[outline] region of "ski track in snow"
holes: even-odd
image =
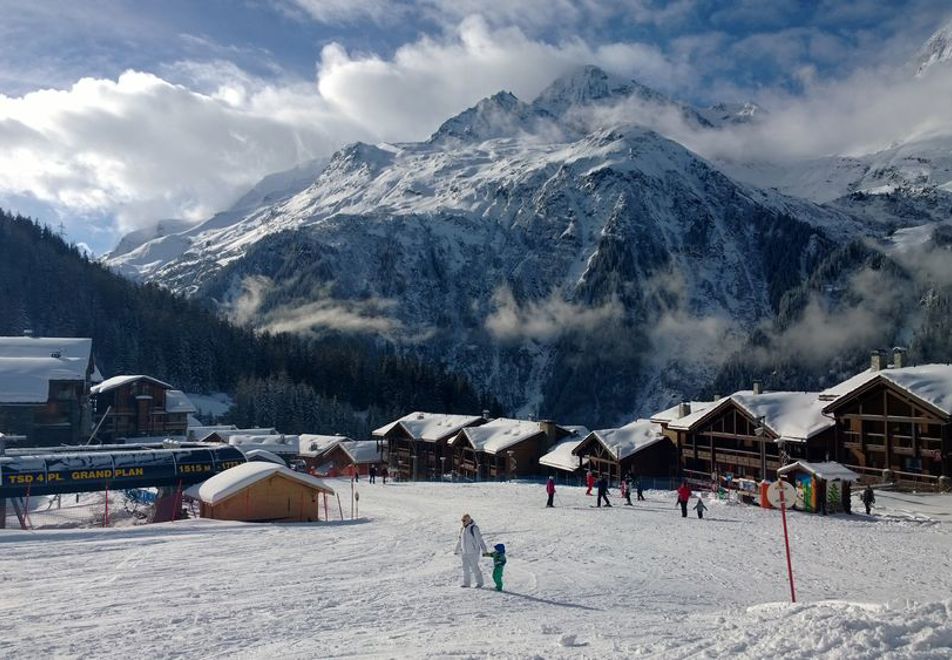
[[[902,514],[886,504],[871,517],[790,515],[792,549],[799,604],[790,605],[778,512],[712,502],[707,520],[681,519],[672,493],[649,491],[646,502],[597,510],[581,488],[559,487],[555,509],[545,510],[542,486],[521,484],[378,484],[360,484],[362,521],[313,525],[259,525],[198,520],[129,528],[0,532],[0,639],[5,657],[398,657],[753,657],[948,657],[952,650],[952,528],[947,517]],[[459,561],[452,553],[461,512],[473,514],[488,544],[507,543],[506,593],[459,588]],[[348,483],[336,482],[347,512]],[[491,585],[489,560],[483,564],[485,580]]]

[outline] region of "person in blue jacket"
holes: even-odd
[[[482,553],[486,557],[492,557],[494,566],[492,576],[495,586],[496,591],[503,591],[503,572],[507,561],[506,554],[505,545],[500,543],[495,545],[493,551]]]

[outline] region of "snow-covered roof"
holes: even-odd
[[[588,437],[596,437],[617,460],[621,460],[661,441],[668,441],[662,432],[661,426],[647,419],[639,419],[618,428],[606,429],[593,431]]]
[[[190,421],[195,418],[190,416],[187,431],[190,438],[195,441],[199,441],[203,440],[214,433],[219,433],[225,431],[229,431],[238,429],[235,425],[204,425],[200,424],[194,425]]]
[[[171,389],[166,392],[166,401],[165,410],[169,413],[193,413],[197,412],[196,408],[185,394],[185,393],[179,390]]]
[[[171,385],[147,375],[119,375],[107,379],[91,388],[90,392],[94,395],[124,386],[130,383],[140,380],[146,380],[167,389],[172,389]]]
[[[85,381],[88,364],[81,359],[64,357],[56,358],[48,357],[0,357],[0,403],[46,403],[49,396],[49,385],[51,381]]]
[[[228,469],[199,484],[194,485],[186,490],[185,495],[211,505],[217,504],[255,483],[263,479],[279,474],[284,477],[330,494],[335,493],[325,482],[305,473],[300,473],[278,464],[270,462],[248,462]]]
[[[92,355],[92,338],[74,338],[11,336],[0,337],[0,357],[39,358],[50,357],[55,353],[59,353],[61,357],[79,359],[83,361],[88,365]]]
[[[232,436],[239,435],[264,436],[280,435],[276,429],[272,428],[246,428],[242,429],[236,428],[233,425],[227,428],[215,428],[213,432],[227,442]]]
[[[571,452],[584,440],[588,434],[587,431],[584,435],[563,441],[554,446],[549,452],[542,456],[539,460],[540,465],[570,472],[573,472],[579,468],[579,458]],[[588,461],[583,458],[583,463]]]
[[[763,423],[778,439],[802,442],[833,426],[835,420],[823,414],[824,403],[817,392],[764,392],[756,395],[750,390],[737,392],[721,399],[704,409],[692,413],[669,424],[669,429],[690,430],[730,401],[754,419],[763,418]]]
[[[299,455],[303,456],[316,457],[330,450],[339,443],[350,440],[348,437],[339,435],[301,434],[299,437]]]
[[[580,439],[585,437],[590,433],[590,429],[585,426],[581,425],[558,425],[562,428],[570,432],[571,435]]]
[[[679,430],[689,430],[701,419],[728,400],[731,397],[723,397],[714,401],[708,402],[692,402],[692,412],[686,416],[678,418],[676,414],[668,426],[670,429]],[[653,417],[651,421],[657,421],[661,415],[665,415],[669,411],[664,411]],[[699,403],[697,408],[694,407],[694,403]]]
[[[285,459],[271,451],[264,449],[251,449],[253,450],[243,451],[245,458],[249,461],[257,460],[260,461],[267,461],[281,465],[287,465]]]
[[[359,441],[350,440],[341,442],[341,446],[350,457],[355,464],[374,463],[380,461],[381,456],[377,440],[363,440]]]
[[[827,410],[836,406],[840,400],[878,378],[891,383],[948,415],[952,415],[952,364],[927,364],[917,366],[898,368],[887,368],[876,371],[866,370],[821,393]]]
[[[435,442],[457,433],[462,429],[480,422],[483,418],[478,416],[430,413],[417,411],[405,416],[373,431],[373,435],[380,437],[384,436],[399,425],[411,438],[431,442]]]
[[[451,440],[450,444],[459,444],[465,435],[476,451],[495,454],[538,434],[543,433],[539,422],[504,418],[496,418],[483,425],[469,428],[464,428],[461,433]]]
[[[298,455],[300,443],[299,435],[270,434],[266,435],[244,434],[233,434],[228,437],[228,443],[245,451],[250,451],[256,449],[264,449],[282,455]]]
[[[858,481],[861,476],[839,463],[835,462],[812,463],[800,460],[791,464],[785,465],[776,471],[781,475],[801,469],[814,475],[822,479],[829,480]]]
[[[756,395],[751,391],[741,391],[730,395],[733,401],[755,419],[763,417],[763,424],[781,440],[804,441],[834,426],[835,420],[823,414],[824,403],[817,392],[764,392]]]
[[[680,419],[681,403],[654,414],[650,417],[650,421],[663,424],[670,423]],[[690,412],[687,414],[691,415],[705,411],[715,405],[721,399],[709,401],[692,401],[688,402]]]

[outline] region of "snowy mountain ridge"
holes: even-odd
[[[190,296],[212,299],[234,319],[266,330],[311,333],[369,333],[427,361],[442,363],[496,397],[517,415],[582,416],[590,423],[607,426],[699,393],[718,371],[730,350],[742,346],[754,328],[775,317],[784,291],[800,283],[837,244],[884,232],[879,222],[845,208],[826,207],[739,182],[679,144],[641,125],[622,123],[594,126],[579,118],[617,102],[650,103],[718,130],[698,112],[637,85],[617,81],[589,66],[558,80],[530,104],[503,91],[446,121],[427,142],[371,145],[358,142],[337,151],[314,178],[300,177],[274,197],[252,196],[254,202],[182,233],[147,243],[111,265],[137,268],[139,276]],[[716,110],[723,122],[738,114],[756,117],[754,106],[725,106]]]

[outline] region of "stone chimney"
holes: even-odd
[[[886,367],[883,352],[877,349],[871,352],[870,365],[870,371],[878,371]]]
[[[486,421],[492,420],[491,414],[490,410],[486,409],[485,408],[482,412],[482,416]]]
[[[755,380],[752,387],[753,393],[755,395],[759,395],[763,393],[761,381]]]
[[[715,402],[721,399],[722,397],[720,393],[714,393],[712,400],[712,401],[716,401]]]
[[[677,416],[679,419],[687,416],[691,414],[691,406],[689,402],[681,402],[678,406]]]
[[[906,366],[906,362],[905,357],[906,349],[902,347],[893,347],[893,367],[897,369],[902,368]]]
[[[538,422],[540,429],[546,434],[546,446],[551,447],[557,439],[557,426],[555,422],[551,420],[541,420]]]

